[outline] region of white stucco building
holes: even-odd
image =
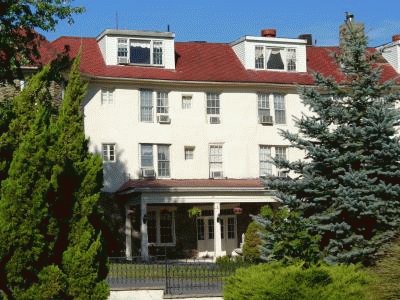
[[[61,51],[68,45],[71,57],[82,47],[81,72],[89,82],[89,89],[84,105],[85,131],[90,140],[90,150],[102,155],[104,163],[104,191],[117,194],[125,209],[125,256],[140,255],[146,257],[165,247],[177,256],[219,256],[229,254],[241,245],[241,237],[250,221],[249,214],[257,214],[261,205],[273,205],[277,201],[259,178],[267,176],[288,176],[284,170],[276,170],[269,157],[280,156],[292,160],[304,159],[304,153],[289,147],[279,134],[279,130],[296,131],[293,116],[299,117],[306,110],[302,104],[298,92],[299,85],[313,85],[312,73],[317,72],[340,80],[341,74],[331,54],[339,47],[315,47],[311,35],[302,35],[297,38],[281,38],[276,36],[276,30],[261,30],[261,36],[244,36],[231,43],[176,42],[174,33],[164,32],[107,29],[96,38],[61,37],[51,43],[52,48]],[[397,76],[396,70],[384,61],[383,77],[388,79]],[[190,218],[187,211],[193,207],[201,209],[201,215]]]

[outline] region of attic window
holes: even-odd
[[[118,51],[117,55],[119,64],[128,64],[152,65],[163,66],[163,41],[157,40],[147,40],[131,39],[120,38],[118,41]]]
[[[132,40],[130,43],[130,62],[136,64],[150,64],[150,41]]]
[[[271,48],[259,45],[255,46],[255,47],[255,69],[279,70],[290,71],[296,71],[296,48]]]
[[[270,50],[270,53],[267,64],[267,69],[271,69],[284,70],[284,64],[281,55],[281,49],[277,48],[275,48]]]

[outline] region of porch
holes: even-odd
[[[143,260],[148,260],[151,255],[169,253],[170,257],[180,258],[197,257],[211,258],[215,261],[218,256],[232,255],[235,249],[240,248],[242,242],[242,237],[251,219],[250,215],[258,213],[261,206],[268,204],[277,205],[276,201],[259,179],[234,179],[202,180],[197,180],[131,180],[122,187],[119,192],[125,200],[125,254],[127,258],[137,255],[141,256]],[[188,211],[194,208],[200,213],[190,218]]]

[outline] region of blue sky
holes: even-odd
[[[244,35],[259,35],[262,28],[276,28],[278,37],[295,37],[303,33],[311,33],[319,45],[338,45],[338,28],[344,19],[344,11],[353,12],[357,21],[364,22],[371,46],[376,46],[390,41],[392,35],[400,33],[400,0],[284,0],[249,0],[245,1],[205,0],[189,1],[167,0],[116,0],[112,1],[88,0],[76,0],[72,3],[77,6],[84,6],[86,10],[85,14],[74,16],[75,22],[72,26],[61,21],[54,32],[43,33],[50,41],[62,35],[85,36],[95,37],[103,30],[107,28],[116,28],[116,14],[118,14],[118,28],[123,29],[154,30],[166,31],[169,24],[171,31],[175,32],[177,41],[185,41],[202,40],[212,42],[230,42]]]

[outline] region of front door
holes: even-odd
[[[206,216],[202,217],[197,217],[197,241],[198,253],[199,257],[212,256],[214,255],[214,220],[212,216]],[[235,215],[229,215],[225,216],[221,216],[221,237],[222,255],[230,255],[235,248],[237,248],[237,224]]]

